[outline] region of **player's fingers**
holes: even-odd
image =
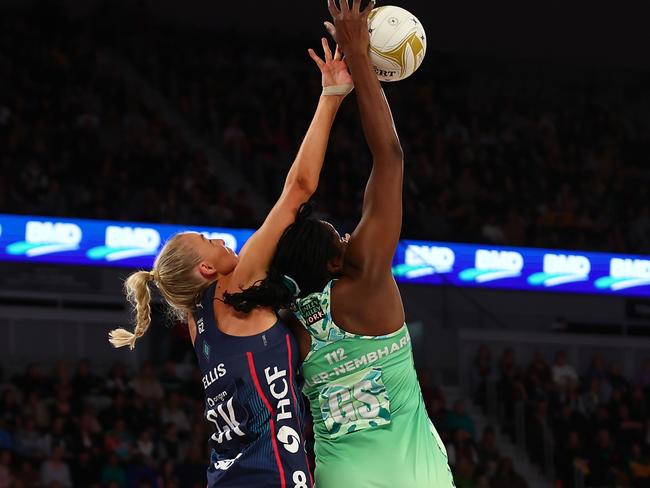
[[[350,10],[349,4],[349,0],[340,0],[340,11],[343,12],[349,12]]]
[[[353,3],[351,12],[357,13],[360,12],[360,8],[361,0],[354,0]],[[347,0],[345,0],[346,2],[347,4]]]
[[[326,62],[332,61],[333,58],[331,50],[327,39],[323,37],[321,41]]]
[[[369,16],[370,12],[373,10],[376,3],[375,0],[371,0],[366,7],[363,12],[361,12],[362,17],[366,17]]]
[[[335,0],[328,0],[328,9],[333,18],[340,13],[340,11],[336,5]]]
[[[326,29],[330,35],[334,40],[336,43],[336,29],[334,25],[330,22],[324,22],[324,25]]]
[[[308,53],[312,60],[316,63],[319,68],[323,67],[326,63],[316,54],[314,50],[310,48],[309,50],[308,48]]]
[[[342,59],[342,53],[337,43],[334,56],[334,60],[338,61]]]

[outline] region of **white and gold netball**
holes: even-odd
[[[427,44],[425,31],[422,25],[416,17],[405,9],[395,6],[383,6],[373,9],[369,16],[370,55],[376,74],[380,80],[390,82],[402,80],[413,74],[420,66],[425,56]]]

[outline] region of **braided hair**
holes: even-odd
[[[311,217],[313,206],[309,203],[304,203],[299,209],[296,219],[284,232],[279,241],[266,278],[237,293],[224,293],[224,302],[241,312],[249,312],[257,307],[270,307],[276,310],[290,307],[295,299],[304,297],[314,292],[322,290],[331,278],[327,265],[330,260],[338,256],[339,252],[331,232],[321,221]],[[286,277],[289,277],[299,285],[300,289],[288,285]]]

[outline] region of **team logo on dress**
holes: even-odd
[[[287,451],[293,454],[297,453],[300,447],[300,439],[299,435],[291,426],[283,425],[279,430],[276,436],[278,440],[283,446]]]
[[[25,237],[24,241],[16,242],[7,246],[6,250],[9,255],[24,255],[28,257],[35,257],[50,254],[78,250],[83,236],[81,229],[78,225],[71,223],[44,221],[27,221],[25,229]]]
[[[588,281],[591,270],[591,262],[587,257],[580,255],[569,255],[546,253],[543,259],[543,272],[533,273],[528,279],[528,283],[534,286],[539,286],[552,287],[564,284],[583,281]]]
[[[315,298],[310,298],[300,301],[298,306],[301,313],[308,325],[311,325],[325,318],[326,315],[324,311],[318,298],[314,297]]]
[[[203,355],[205,356],[206,360],[209,360],[210,356],[210,347],[208,343],[204,341],[203,344]]]
[[[242,455],[242,453],[240,453],[233,459],[217,460],[214,464],[215,469],[218,470],[222,470],[224,471],[229,469]]]
[[[610,261],[610,275],[599,278],[595,283],[596,288],[603,290],[608,290],[617,291],[630,288],[650,285],[650,260],[626,258],[612,258]]]
[[[520,276],[524,266],[524,261],[523,257],[519,252],[513,251],[478,249],[475,254],[475,267],[464,270],[460,272],[459,277],[462,281],[469,282],[483,283],[508,278],[512,278]]]

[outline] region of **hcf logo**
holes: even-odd
[[[650,285],[650,260],[623,258],[612,258],[610,261],[610,276],[600,277],[595,283],[596,288],[601,289],[610,289],[614,291],[635,287]]]
[[[44,221],[27,221],[25,229],[25,240],[13,243],[7,246],[7,253],[13,255],[24,255],[28,257],[33,257],[50,254],[68,251],[73,251],[78,249],[82,240],[82,231],[78,225],[71,223],[67,223]]]
[[[155,255],[157,252],[161,242],[160,234],[153,228],[133,227],[108,226],[105,232],[105,245],[92,248],[87,252],[87,256],[91,259],[95,260],[104,259],[108,261],[115,261],[137,257]]]
[[[544,255],[543,262],[543,272],[533,273],[528,279],[529,284],[536,286],[540,286],[551,287],[573,282],[588,281],[591,270],[591,263],[587,257],[579,255],[573,255],[553,254],[549,253]]]
[[[524,260],[521,254],[515,251],[505,251],[480,249],[475,252],[475,267],[463,270],[458,277],[463,281],[473,281],[481,283],[520,276],[524,265]]]

